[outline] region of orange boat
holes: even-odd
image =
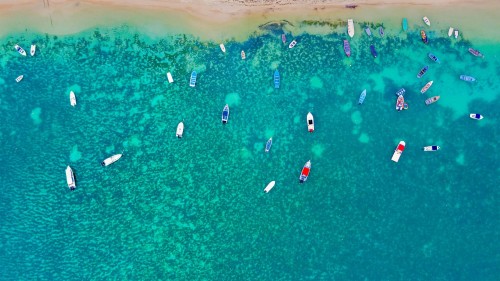
[[[428,39],[424,30],[421,30],[420,34],[421,34],[422,41],[426,44],[428,43]]]

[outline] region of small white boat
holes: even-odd
[[[394,152],[393,156],[392,156],[391,160],[395,162],[398,162],[401,156],[401,155],[405,148],[405,144],[406,145],[404,141],[400,141],[397,147]]]
[[[289,45],[289,47],[290,49],[294,47],[297,43],[296,39],[295,41],[294,39]]]
[[[36,45],[34,44],[31,45],[30,54],[32,56],[34,56],[36,51]]]
[[[423,146],[423,151],[436,151],[440,149],[440,147],[438,146],[425,146],[424,148]]]
[[[226,51],[224,44],[221,43],[220,46],[220,48],[224,54]]]
[[[170,72],[167,72],[167,78],[169,83],[173,83],[174,81],[172,76]]]
[[[70,103],[72,107],[73,105],[73,108],[76,104],[76,97],[73,91],[70,91]]]
[[[455,39],[457,39],[459,34],[459,32],[460,31],[456,30],[455,29],[454,34]]]
[[[421,94],[425,93],[432,85],[433,83],[433,81],[431,81],[427,83],[421,90]]]
[[[424,23],[429,26],[432,25],[430,23],[430,19],[429,21],[428,17],[424,16],[423,19]]]
[[[353,37],[355,32],[354,28],[353,19],[348,19],[348,34],[351,38]]]
[[[485,117],[480,114],[475,113],[471,113],[470,116],[470,118],[477,120],[480,120],[484,118]]]
[[[269,152],[271,148],[272,144],[272,136],[266,143],[265,148],[265,152]]]
[[[241,57],[244,61],[246,59],[246,55],[244,51],[242,49],[241,53]]]
[[[268,193],[275,185],[275,181],[271,181],[266,187],[264,190],[265,193]]]
[[[364,101],[366,97],[366,89],[364,89],[364,91],[360,94],[358,102],[358,104],[361,104],[359,105],[363,104]]]
[[[15,79],[18,84],[21,80],[22,80],[24,76],[22,75],[19,76]]]
[[[183,134],[184,126],[183,122],[180,122],[177,127],[176,133],[176,137],[178,138],[182,138]]]
[[[314,133],[314,119],[312,113],[309,112],[307,115],[307,119],[308,131],[312,133],[313,131]]]
[[[450,38],[453,34],[454,28],[452,27],[450,27],[448,31],[448,35]]]
[[[107,166],[119,160],[122,156],[122,154],[116,154],[114,155],[110,156],[112,157],[107,158],[102,162],[101,163],[102,166]]]
[[[26,56],[26,53],[24,49],[18,45],[16,43],[15,47],[16,51],[19,51],[17,52],[24,56]]]
[[[66,171],[65,169],[67,183],[70,190],[74,190],[76,188],[76,184],[74,175],[73,171],[70,166],[67,166]]]
[[[194,71],[191,73],[190,82],[189,86],[191,87],[195,87],[197,78],[197,74],[196,71]]]

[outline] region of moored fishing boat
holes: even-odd
[[[429,26],[431,25],[430,21],[425,15],[423,18],[424,23]]]
[[[479,51],[472,48],[469,48],[468,51],[472,54],[477,57],[484,57],[484,55],[480,52]]]
[[[181,121],[178,125],[176,131],[176,136],[177,138],[181,138],[183,137],[184,123]]]
[[[425,102],[426,105],[430,105],[430,104],[434,103],[440,99],[440,96],[433,96],[433,97],[426,99]]]
[[[310,172],[311,166],[311,162],[310,160],[306,162],[302,169],[301,174],[299,178],[299,182],[301,183],[305,182],[308,178]]]
[[[172,76],[170,72],[167,72],[167,78],[169,83],[173,83],[174,81]]]
[[[297,43],[296,39],[295,41],[294,39],[289,45],[289,47],[290,49],[294,47]]]
[[[276,69],[273,76],[274,80],[274,85],[275,89],[279,89],[280,85],[280,74],[278,70]]]
[[[394,152],[392,157],[391,160],[395,162],[398,162],[401,156],[401,155],[405,148],[406,143],[404,141],[400,141]]]
[[[229,114],[229,108],[228,104],[226,104],[223,109],[222,114],[222,123],[225,124],[228,122]]]
[[[480,114],[474,113],[472,113],[468,116],[471,116],[469,117],[476,120],[480,120],[484,118],[485,117]]]
[[[349,40],[343,40],[343,43],[344,51],[347,57],[350,57],[351,53],[351,50],[350,45],[348,41]]]
[[[70,190],[75,190],[76,188],[76,184],[74,174],[72,168],[69,166],[68,165],[65,171],[66,176],[67,184]]]
[[[226,51],[224,44],[223,45],[221,42],[220,47],[221,50],[224,54]]]
[[[19,75],[21,76],[19,76],[14,80],[18,83],[23,79],[24,75]]]
[[[103,161],[101,163],[102,166],[107,166],[119,160],[122,156],[122,154],[114,154],[116,155],[112,155],[112,156],[107,158]]]
[[[440,63],[440,61],[434,54],[430,53],[428,53],[428,57],[432,60],[437,63]]]
[[[26,51],[21,47],[17,44],[15,46],[16,51],[23,56],[26,56]]]
[[[403,95],[399,95],[396,102],[396,110],[399,111],[403,110],[404,108],[404,97]]]
[[[271,148],[272,144],[272,136],[266,143],[265,148],[265,152],[269,152]]]
[[[383,27],[379,27],[378,32],[379,30],[379,35],[382,36],[386,35],[385,34]]]
[[[450,38],[453,34],[454,28],[452,27],[450,27],[448,31],[448,35]]]
[[[74,107],[75,105],[76,107],[76,97],[74,92],[72,91],[70,91],[70,105]]]
[[[275,181],[271,181],[266,187],[264,190],[265,193],[268,193],[275,185]]]
[[[402,25],[403,31],[407,31],[408,27],[408,22],[406,18],[403,18],[402,23]]]
[[[428,43],[428,39],[426,34],[424,30],[421,30],[420,34],[421,34],[422,41],[426,44]]]
[[[355,33],[353,21],[353,19],[348,19],[348,34],[352,39]]]
[[[194,71],[191,73],[190,82],[189,86],[191,87],[195,87],[196,83],[197,75],[196,71]]]
[[[35,55],[36,49],[36,45],[34,44],[32,44],[30,50],[30,55],[33,56]]]
[[[366,97],[366,89],[364,89],[360,95],[359,97],[358,104],[361,104],[359,105],[363,104]]]
[[[374,46],[375,45],[370,45],[370,50],[373,57],[376,58],[378,55]]]
[[[241,57],[244,61],[246,59],[246,55],[243,49],[241,52]]]
[[[370,28],[367,26],[365,29],[366,34],[369,36],[373,35],[372,34]]]
[[[436,146],[432,145],[434,146],[427,146],[423,147],[423,151],[436,151],[440,149],[440,146]]]
[[[433,81],[431,81],[427,83],[421,90],[421,94],[425,93],[432,85],[433,83]]]
[[[283,44],[286,44],[286,34],[282,34],[281,37]]]
[[[312,131],[313,133],[315,128],[314,125],[314,118],[311,112],[310,111],[307,115],[306,120],[307,118],[308,131],[312,133]]]
[[[477,80],[474,77],[466,75],[460,75],[460,79],[467,82],[474,82]]]
[[[429,67],[427,66],[425,66],[425,67],[421,69],[419,73],[417,74],[417,78],[421,78],[427,71]]]

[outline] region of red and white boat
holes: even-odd
[[[404,99],[403,95],[399,95],[397,99],[396,106],[396,110],[400,111],[404,109]]]
[[[295,41],[294,39],[289,45],[289,47],[290,49],[294,47],[297,43],[296,39]]]
[[[395,162],[398,162],[401,155],[405,148],[405,144],[406,145],[404,141],[400,141],[396,149],[395,150],[391,160]]]
[[[299,178],[300,183],[302,183],[306,181],[310,172],[311,166],[311,162],[310,160],[306,162],[301,172],[301,174]]]
[[[309,112],[307,115],[307,119],[308,131],[312,133],[313,131],[314,133],[314,119],[312,113]]]
[[[246,59],[246,55],[243,49],[241,52],[241,57],[244,61]]]
[[[432,81],[428,82],[421,90],[422,95],[424,93],[432,86],[433,82],[434,81]]]

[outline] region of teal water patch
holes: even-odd
[[[495,248],[490,245],[500,234],[498,223],[498,109],[500,62],[494,54],[499,44],[478,46],[486,55],[482,60],[466,52],[473,42],[455,41],[430,30],[428,46],[422,43],[417,29],[400,36],[368,37],[360,32],[351,40],[352,58],[346,58],[342,48],[343,32],[321,36],[304,34],[297,37],[298,43],[293,50],[281,43],[281,30],[252,36],[242,43],[227,41],[225,55],[219,48],[220,42],[202,42],[188,35],[148,38],[126,27],[97,29],[69,36],[57,36],[23,33],[0,39],[6,55],[1,60],[0,106],[2,110],[0,169],[0,202],[1,280],[220,280],[493,280],[499,275]],[[13,48],[14,41],[26,48],[34,41],[38,46],[36,56],[21,57]],[[409,110],[395,111],[397,89],[404,88]],[[69,192],[64,171],[69,163],[75,173],[77,189]],[[398,164],[391,160],[394,150],[401,139],[407,144]],[[299,176],[306,161],[313,163],[307,182],[299,184]],[[99,163],[116,153],[124,153],[120,160],[104,168]],[[307,132],[306,113],[314,113],[315,132]],[[228,124],[220,122],[225,103],[231,105]],[[274,89],[273,72],[279,68],[282,87]],[[477,83],[469,84],[458,78],[462,73],[477,77]],[[192,70],[199,72],[196,87],[188,86]],[[176,137],[176,127],[183,120],[185,127],[182,139]],[[72,108],[69,103],[69,90],[76,93],[78,104]],[[442,99],[427,107],[424,100],[438,94]],[[439,152],[423,152],[423,146],[441,145]],[[440,57],[441,65],[433,62],[426,56],[430,51]],[[435,84],[423,95],[419,90],[431,79]],[[471,112],[484,114],[485,119],[479,121],[468,118]],[[362,89],[368,90],[364,105],[357,105]],[[415,76],[425,64],[430,69],[420,80]],[[267,194],[262,190],[273,179],[277,186]],[[374,60],[368,48],[376,44],[379,57]],[[271,152],[264,153],[265,142],[273,136]],[[166,71],[172,72],[174,83],[167,82]],[[14,82],[20,72],[26,76],[21,83]],[[241,60],[240,50],[244,49],[248,59]]]

